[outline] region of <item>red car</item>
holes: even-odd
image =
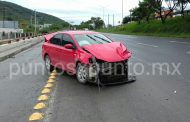
[[[128,79],[128,67],[127,63],[129,58],[131,57],[131,53],[127,49],[123,43],[114,41],[107,37],[97,32],[87,31],[66,31],[64,32],[59,32],[51,34],[45,36],[45,41],[42,47],[42,55],[45,62],[45,65],[48,71],[52,71],[54,68],[58,68],[69,73],[76,74],[77,80],[81,83],[91,82],[98,83],[114,83],[121,82],[120,78],[124,79]]]

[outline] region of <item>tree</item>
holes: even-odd
[[[99,17],[92,17],[91,20],[92,24],[96,27],[94,28],[97,29],[103,28],[104,24],[104,21]]]
[[[162,14],[163,8],[162,10],[163,7],[162,6],[163,0],[148,0],[149,4],[151,5],[155,12],[159,14],[160,20],[161,18],[162,23],[166,23],[165,22],[163,18]]]
[[[145,0],[141,2],[139,0],[139,5],[138,3],[139,6],[131,10],[130,9],[130,14],[132,12],[133,19],[137,19],[137,20],[140,24],[141,20],[145,19],[148,23],[149,21],[149,19],[152,13],[153,15],[154,11],[151,5],[150,5],[148,0]],[[127,19],[129,18],[125,18],[126,20],[124,21],[129,21]]]
[[[150,5],[148,0],[143,0],[145,1],[139,2],[139,6],[142,13],[141,13],[143,18],[145,18],[148,23],[149,21],[149,19],[152,13],[154,13],[154,11],[151,5]]]
[[[123,18],[122,24],[126,24],[131,21],[131,17],[127,16]]]
[[[109,23],[107,27],[109,28],[111,28],[114,27],[110,24]]]
[[[135,19],[136,17],[136,19],[140,25],[140,23],[143,17],[142,11],[140,7],[135,7],[137,8],[132,9],[132,15]]]
[[[80,22],[82,23],[78,26],[76,27],[79,29],[87,28],[91,30],[94,29],[98,29],[103,28],[104,24],[104,21],[99,17],[91,17],[91,19],[87,21],[83,22]]]
[[[82,29],[87,28],[91,30],[94,29],[92,25],[90,24],[92,23],[91,20],[89,20],[85,22],[81,22],[81,23],[78,27],[77,25],[77,29]]]
[[[165,1],[167,5],[168,12],[167,13],[163,12],[165,11],[163,5],[163,0],[147,0],[148,2],[152,7],[155,12],[159,14],[160,20],[161,18],[162,23],[165,23],[166,18],[167,20],[168,15],[170,15],[176,7],[178,4],[176,1],[177,0],[165,0]]]
[[[190,0],[178,0],[178,6],[180,7],[180,11],[183,18],[184,18],[184,11],[187,6],[187,5],[190,1]]]
[[[53,24],[50,26],[50,30],[57,31],[62,29],[63,28],[59,25],[61,24]]]

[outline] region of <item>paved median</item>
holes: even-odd
[[[29,39],[18,41],[20,42],[15,42],[8,44],[0,45],[0,61],[6,60],[6,59],[11,57],[15,55],[20,52],[25,50],[43,41],[43,38],[41,37],[37,37],[35,38]]]

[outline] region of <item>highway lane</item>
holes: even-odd
[[[125,121],[134,122],[164,122],[168,121],[175,122],[185,122],[190,121],[190,95],[189,97],[190,89],[190,77],[189,73],[190,65],[189,67],[190,57],[188,53],[187,53],[190,49],[190,45],[188,44],[171,42],[171,41],[184,42],[190,42],[188,39],[176,39],[152,37],[118,35],[112,34],[106,34],[111,38],[125,43],[129,49],[129,50],[133,52],[133,58],[129,61],[132,63],[132,67],[137,63],[141,63],[144,65],[145,71],[142,75],[137,75],[137,81],[133,83],[123,85],[115,86],[104,87],[99,90],[97,86],[91,85],[85,85],[78,84],[76,78],[66,75],[60,76],[57,85],[56,95],[54,103],[53,114],[51,120],[58,122],[90,122],[127,122]],[[181,63],[179,68],[181,75],[177,74],[171,75],[167,75],[166,71],[164,66],[163,69],[156,68],[156,75],[152,74],[152,64],[157,62],[166,63],[170,64],[173,63]],[[135,70],[140,71],[142,68],[138,68]],[[160,69],[163,75],[159,74]],[[131,73],[133,73],[133,69],[130,69]],[[172,71],[174,68],[170,66]]]
[[[131,52],[134,54],[133,57],[134,58],[138,59],[146,63],[152,64],[153,63],[159,62],[164,63],[181,63],[180,69],[180,73],[181,71],[183,77],[190,82],[189,68],[190,57],[188,53],[190,49],[190,39],[178,39],[166,38],[152,37],[140,36],[142,37],[134,36],[127,36],[121,35],[113,34],[109,36],[116,40],[124,41]],[[182,42],[187,42],[185,43],[180,43]],[[158,47],[153,47],[153,46],[157,46]],[[145,44],[147,45],[142,45]]]
[[[189,105],[190,103],[190,75],[189,71],[190,67],[189,63],[190,61],[190,50],[189,39],[176,39],[139,36],[133,36],[110,34],[106,34],[111,38],[125,43],[129,49],[129,50],[133,52],[133,56],[130,61],[131,65],[130,71],[133,72],[134,65],[138,63],[142,63],[144,67],[145,71],[144,73],[137,75],[137,81],[133,83],[113,86],[106,86],[100,89],[96,85],[90,84],[86,85],[82,85],[78,83],[75,76],[70,76],[66,74],[58,76],[55,89],[54,95],[51,97],[52,101],[49,106],[48,113],[50,116],[46,117],[45,121],[60,122],[124,122],[128,121],[133,122],[164,122],[168,121],[175,122],[186,122],[190,121],[190,109]],[[28,64],[32,64],[32,69],[35,69],[35,64],[43,63],[41,56],[41,44],[21,53],[10,59],[0,62],[0,121],[5,122],[25,122],[33,111],[34,113],[33,106],[37,103],[37,99],[48,78],[47,73],[40,73],[45,70],[39,66],[37,66],[37,74],[27,75],[20,73],[11,79],[10,78],[10,64],[17,62],[20,64],[25,64],[22,66],[26,71],[30,69]],[[174,63],[181,63],[179,70],[181,74],[167,75],[165,67],[162,69],[156,68],[156,75],[152,74],[152,64],[156,62],[164,62],[169,64]],[[141,68],[137,67],[137,72],[141,71]],[[159,75],[160,69],[163,74]],[[188,42],[186,43],[177,43],[179,42]]]
[[[2,62],[0,62],[0,115],[0,122],[25,122],[28,120],[28,116],[33,112],[33,107],[37,102],[37,98],[39,95],[43,86],[44,86],[48,78],[46,73],[41,73],[44,69],[39,66],[37,68],[36,73],[34,73],[35,70],[35,64],[39,63],[43,63],[41,56],[41,44],[39,44],[13,57]],[[11,77],[11,72],[15,74],[18,70],[18,74]],[[18,67],[15,65],[11,68],[12,63],[13,64],[18,64]],[[33,73],[30,73],[30,69],[33,72]],[[23,68],[23,72],[21,71]],[[13,69],[12,71],[10,70]],[[30,74],[25,74],[28,73]]]

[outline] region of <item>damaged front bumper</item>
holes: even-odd
[[[137,79],[133,76],[128,76],[128,60],[118,62],[114,62],[112,63],[99,60],[94,61],[96,62],[90,63],[89,68],[89,82],[97,83],[97,84],[99,83],[104,85],[125,83],[130,82],[135,80]]]

